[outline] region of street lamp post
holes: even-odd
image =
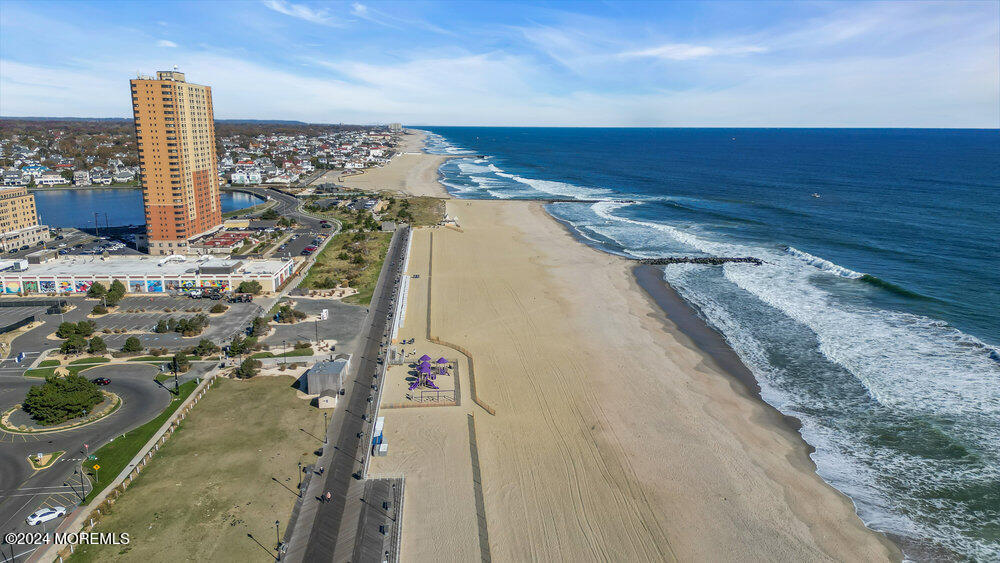
[[[299,462],[298,463],[298,496],[301,497],[302,495],[302,465],[301,461]]]
[[[287,349],[286,340],[283,340],[282,343],[283,344],[282,349],[283,365],[284,363],[287,367]]]
[[[280,552],[281,540],[280,542],[279,523],[281,523],[277,520],[275,521],[276,531],[276,537],[277,543],[276,541],[277,548],[280,554]]]

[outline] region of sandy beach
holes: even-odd
[[[476,390],[483,402],[496,410],[494,416],[468,399],[470,382],[463,378],[460,405],[383,410],[390,456],[373,459],[372,472],[407,475],[402,556],[413,562],[449,553],[464,561],[482,554],[498,560],[678,560],[727,561],[900,560],[900,552],[890,541],[864,527],[849,500],[817,477],[805,443],[787,422],[688,338],[640,288],[627,261],[580,244],[536,202],[448,200],[448,213],[457,217],[462,229],[422,229],[415,232],[410,270],[422,277],[411,289],[401,338],[416,338],[418,350],[430,335],[462,347],[473,357]],[[401,155],[379,171],[390,189],[429,194],[427,168],[441,161],[429,155]]]
[[[347,187],[365,190],[404,192],[419,196],[448,197],[448,193],[438,181],[438,169],[442,162],[453,157],[442,155],[430,155],[422,152],[426,132],[408,130],[408,134],[404,136],[404,144],[397,155],[385,166],[369,169],[360,174],[350,175],[341,175],[341,183]]]

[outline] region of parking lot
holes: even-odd
[[[283,340],[287,345],[289,350],[296,341],[315,342],[317,330],[322,339],[336,341],[337,352],[354,353],[360,331],[366,312],[364,307],[346,304],[336,300],[316,298],[306,298],[298,296],[294,298],[294,308],[303,312],[317,320],[313,321],[304,321],[293,324],[271,323],[275,328],[274,332],[264,340],[273,351],[280,352]],[[324,308],[328,310],[329,315],[326,320],[318,320],[319,315]]]
[[[21,320],[29,316],[34,315],[40,319],[45,313],[48,307],[42,306],[36,307],[0,307],[0,327],[6,326],[10,324]]]

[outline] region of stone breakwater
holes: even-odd
[[[664,265],[686,263],[714,265],[722,265],[726,263],[748,263],[757,266],[764,264],[763,260],[753,257],[666,257],[662,258],[640,259],[637,262],[647,265]]]

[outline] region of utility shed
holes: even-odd
[[[306,374],[306,380],[307,386],[306,393],[310,395],[321,395],[325,391],[331,391],[337,394],[342,389],[345,376],[349,366],[350,356],[345,354],[337,355],[333,360],[325,360],[315,363]]]

